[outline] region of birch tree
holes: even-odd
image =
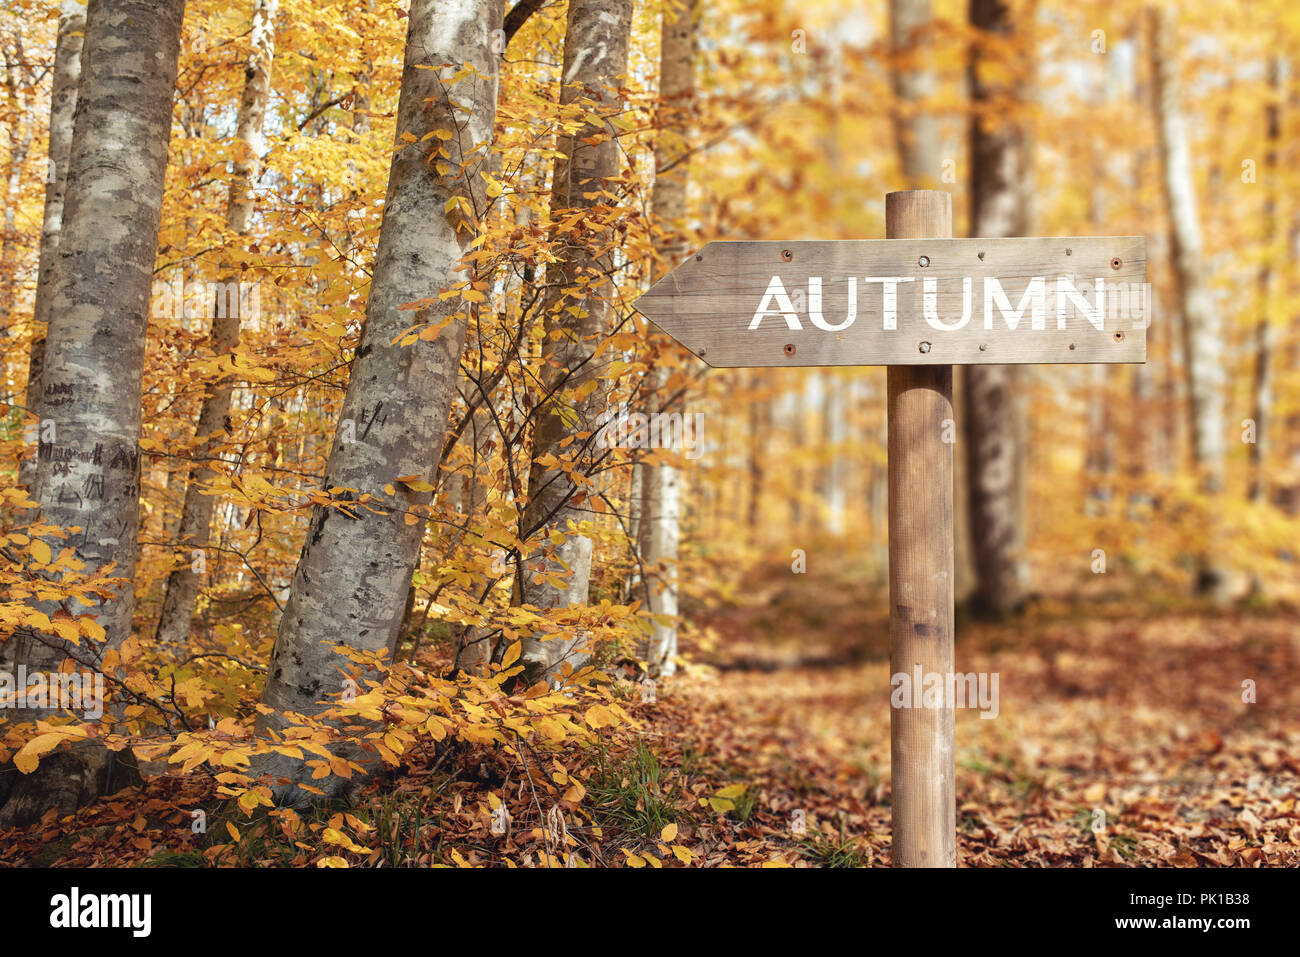
[[[48,154],[42,230],[33,313],[34,328],[25,401],[28,412],[35,413],[39,403],[41,378],[44,361],[46,330],[48,326],[53,287],[54,269],[61,233],[75,110],[80,77],[85,24],[85,3],[78,0],[64,0],[61,6],[53,69],[48,137]],[[23,459],[20,468],[20,483],[29,487],[35,476],[36,457]]]
[[[607,388],[600,380],[596,353],[612,312],[609,253],[592,251],[601,244],[589,237],[579,243],[576,231],[590,209],[608,201],[605,192],[620,169],[620,150],[610,127],[589,117],[576,132],[559,136],[551,199],[552,230],[568,229],[574,241],[563,244],[560,262],[548,266],[541,381],[543,396],[537,410],[522,539],[546,530],[539,547],[528,557],[521,575],[522,600],[544,610],[587,603],[593,543],[579,527],[588,514],[573,475],[589,469],[599,417],[607,405]],[[633,4],[630,0],[569,0],[562,70],[561,105],[586,100],[597,114],[613,113],[619,104],[618,88],[626,73]],[[538,634],[523,640],[521,658],[529,682],[559,671],[562,665],[577,666],[584,658],[585,637],[580,629],[560,640],[546,641]]]
[[[665,231],[659,247],[666,267],[673,268],[685,253],[684,232],[686,223],[688,174],[686,138],[694,94],[695,0],[685,0],[680,7],[666,7],[662,19],[659,100],[664,129],[655,141],[656,175],[652,204],[652,217]],[[675,465],[659,462],[638,462],[641,502],[637,533],[646,575],[648,609],[656,615],[646,657],[651,673],[670,674],[676,671],[677,625],[673,619],[678,611],[676,566],[680,536],[682,475]],[[671,366],[657,361],[649,371],[648,391],[662,412]],[[655,336],[658,356],[673,348],[663,336]]]
[[[963,368],[964,428],[968,508],[975,579],[971,602],[976,611],[996,616],[1013,612],[1024,600],[1024,411],[1019,369],[1013,366],[979,365]],[[997,106],[1011,91],[996,78],[1007,66],[986,54],[987,39],[1007,39],[1014,33],[1009,10],[1003,0],[970,0],[970,24],[977,32],[971,52],[969,80],[973,114],[970,126],[970,234],[978,238],[1028,235],[1030,151],[1024,130]]]
[[[1248,499],[1253,502],[1265,501],[1268,494],[1267,466],[1272,436],[1270,425],[1273,385],[1273,362],[1277,300],[1277,279],[1274,261],[1280,238],[1278,234],[1278,148],[1281,135],[1281,100],[1288,69],[1281,57],[1273,57],[1269,63],[1269,98],[1265,110],[1267,145],[1259,175],[1265,191],[1262,213],[1262,239],[1268,248],[1257,279],[1261,306],[1254,332],[1255,360],[1252,379],[1252,417],[1255,429],[1254,442],[1249,448],[1251,473],[1248,488]]]
[[[1223,489],[1226,445],[1223,387],[1224,369],[1217,359],[1222,347],[1221,322],[1205,279],[1201,230],[1185,118],[1182,111],[1178,61],[1175,50],[1176,13],[1168,7],[1153,7],[1148,9],[1153,96],[1163,188],[1167,208],[1170,252],[1173,267],[1175,300],[1182,322],[1182,338],[1188,388],[1193,461],[1202,491],[1210,496]],[[1222,599],[1226,584],[1226,574],[1211,550],[1207,548],[1200,557],[1195,590],[1202,594]]]
[[[70,545],[89,570],[107,570],[127,579],[114,596],[76,610],[93,616],[104,633],[103,641],[74,643],[31,627],[18,628],[0,647],[0,670],[48,673],[70,657],[82,667],[98,671],[104,654],[130,635],[134,602],[130,577],[136,560],[139,504],[142,379],[150,296],[168,153],[184,0],[91,0],[86,15],[82,78],[72,140],[57,264],[54,269],[39,414],[54,424],[54,436],[42,435],[33,490],[45,523],[82,530],[46,540],[53,554]],[[0,797],[0,826],[25,820],[54,805],[64,813],[126,780],[102,746],[89,742],[42,765]],[[19,721],[39,716],[20,710],[11,714]]]
[[[203,401],[197,425],[194,457],[198,463],[186,484],[180,525],[176,534],[179,563],[168,576],[156,637],[162,644],[175,646],[187,641],[201,577],[192,569],[191,554],[207,546],[217,497],[204,492],[216,474],[210,463],[216,458],[231,408],[234,378],[227,376],[217,381]],[[263,128],[270,90],[278,0],[254,0],[244,87],[237,113],[233,167],[224,220],[233,237],[242,237],[248,232],[254,208],[253,184],[257,177],[265,144]],[[239,343],[242,314],[248,300],[241,293],[240,272],[227,263],[217,287],[225,292],[213,305],[210,348],[215,356],[227,356]]]
[[[892,64],[891,77],[896,99],[893,118],[901,170],[907,188],[925,188],[938,181],[937,164],[939,156],[939,130],[935,114],[918,103],[934,93],[936,79],[926,52],[928,44],[920,44],[921,37],[932,25],[931,0],[889,0],[889,22]]]
[[[8,337],[16,299],[16,275],[20,269],[17,217],[20,205],[20,191],[36,124],[30,106],[35,80],[34,65],[27,56],[21,34],[16,30],[0,39],[0,55],[3,59],[4,117],[8,142],[5,181],[5,201],[0,220],[0,337]]]
[[[284,725],[284,711],[314,714],[341,690],[338,668],[349,662],[330,647],[336,642],[392,658],[425,524],[421,511],[428,503],[446,431],[467,324],[464,303],[439,299],[439,293],[463,279],[460,261],[476,234],[474,224],[486,201],[480,174],[495,121],[498,57],[492,46],[501,6],[493,0],[413,0],[410,11],[397,119],[397,134],[364,325],[328,461],[324,488],[341,490],[334,504],[314,508],[275,643],[262,702],[275,710],[261,723],[264,730]],[[401,334],[416,324],[441,331],[403,346]],[[342,783],[333,777],[326,786],[337,789]],[[354,500],[369,494],[364,507]]]

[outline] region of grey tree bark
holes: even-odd
[[[1023,556],[1025,476],[1024,439],[1026,431],[1020,372],[1015,366],[983,365],[963,369],[964,429],[968,509],[975,580],[970,600],[974,612],[995,616],[1010,614],[1023,604],[1026,578]],[[1030,154],[1026,132],[1009,122],[991,115],[990,102],[1007,93],[981,66],[987,61],[978,44],[972,48],[969,75],[970,93],[974,112],[970,127],[971,205],[970,234],[975,237],[1004,237],[1028,235],[1031,215],[1029,206]],[[1006,39],[1014,29],[1007,6],[1000,0],[971,0],[969,11],[971,27],[985,34]]]
[[[917,102],[933,94],[936,86],[935,75],[927,57],[928,44],[922,43],[924,32],[932,26],[931,0],[890,0],[889,11],[893,87],[897,101],[893,118],[901,169],[906,188],[927,188],[939,182],[939,127],[935,115],[918,107]]]
[[[1267,466],[1271,441],[1270,419],[1272,410],[1274,338],[1277,276],[1273,261],[1279,238],[1277,207],[1279,197],[1277,154],[1281,133],[1281,100],[1288,69],[1283,58],[1273,57],[1269,64],[1269,81],[1271,97],[1266,106],[1266,131],[1268,145],[1258,176],[1265,191],[1262,215],[1262,239],[1271,249],[1260,268],[1258,280],[1261,309],[1255,328],[1255,360],[1252,383],[1252,416],[1255,427],[1254,442],[1249,448],[1251,474],[1248,489],[1248,499],[1253,502],[1262,502],[1268,499]]]
[[[0,339],[9,336],[12,324],[11,319],[16,299],[17,275],[20,269],[16,225],[20,201],[19,193],[36,123],[29,106],[35,81],[34,66],[29,62],[19,32],[15,30],[0,42],[0,54],[4,61],[5,108],[8,146],[5,201],[0,220]],[[9,383],[3,382],[3,395],[10,395]]]
[[[821,497],[824,504],[823,529],[837,538],[845,533],[846,490],[847,474],[843,445],[846,439],[850,403],[845,399],[851,383],[829,370],[818,370],[817,374],[823,378],[822,434],[821,439],[830,455],[821,472]]]
[[[1176,12],[1167,6],[1148,8],[1153,95],[1163,186],[1168,213],[1170,253],[1175,277],[1175,300],[1182,319],[1183,348],[1190,401],[1189,405],[1193,460],[1203,493],[1214,495],[1224,488],[1226,441],[1223,388],[1226,370],[1217,359],[1222,348],[1221,321],[1204,278],[1201,232],[1185,118],[1182,111],[1178,61],[1175,44]],[[1220,600],[1226,597],[1227,572],[1210,547],[1200,556],[1196,592]]]
[[[51,89],[51,106],[48,132],[49,146],[47,182],[44,204],[42,235],[38,263],[38,276],[34,302],[34,328],[25,403],[29,413],[35,413],[39,404],[46,335],[51,307],[55,263],[61,234],[75,111],[80,77],[85,24],[85,5],[77,0],[64,0],[61,6]],[[20,484],[30,487],[35,477],[36,460],[34,456],[23,460],[20,466]]]
[[[91,0],[86,15],[83,76],[72,138],[62,229],[53,281],[39,415],[55,422],[54,441],[40,443],[33,493],[47,523],[83,529],[66,539],[48,539],[53,553],[71,545],[89,570],[110,567],[127,581],[114,598],[74,610],[94,615],[106,634],[103,644],[75,644],[29,629],[16,630],[0,647],[0,670],[51,671],[68,657],[94,670],[105,652],[129,636],[134,606],[131,579],[137,551],[142,380],[151,287],[164,186],[184,0]],[[51,805],[65,812],[129,778],[113,772],[118,763],[99,744],[87,742],[21,778],[1,773],[0,826],[29,819]],[[30,713],[10,713],[15,720],[30,720]]]
[[[521,578],[523,600],[543,610],[587,603],[593,540],[570,528],[587,514],[575,497],[577,486],[561,468],[540,464],[548,455],[571,462],[578,471],[586,471],[595,457],[594,437],[563,444],[580,432],[597,433],[599,416],[607,406],[607,389],[599,382],[594,353],[609,325],[611,284],[606,276],[612,265],[608,255],[593,256],[586,249],[574,244],[560,261],[548,267],[547,282],[552,289],[545,308],[542,386],[546,397],[538,408],[523,529],[526,534],[544,528],[563,536],[562,543],[544,537],[536,551],[527,557]],[[626,73],[633,0],[570,0],[563,56],[561,102],[567,104],[582,98],[591,100],[601,112],[612,111],[619,102],[617,89]],[[601,194],[620,169],[620,149],[606,124],[585,123],[576,133],[559,137],[551,200],[552,221],[607,201]],[[523,640],[521,657],[526,681],[553,678],[567,666],[578,667],[585,658],[586,636],[578,632],[554,641],[535,636]],[[596,381],[586,396],[573,402],[555,393],[578,390]],[[583,287],[586,293],[576,302],[558,290]],[[572,304],[580,307],[581,317],[565,311]],[[563,587],[558,587],[542,578],[564,579]]]
[[[363,506],[315,508],[275,642],[262,702],[275,710],[261,722],[263,731],[283,726],[285,711],[314,714],[343,689],[337,669],[349,663],[329,647],[334,641],[364,651],[393,655],[424,527],[424,520],[410,511],[427,504],[430,495],[397,482],[400,477],[418,476],[432,487],[447,426],[467,324],[461,303],[437,300],[438,293],[461,280],[460,261],[476,234],[473,222],[448,202],[463,199],[478,213],[485,207],[480,172],[492,136],[496,109],[498,58],[491,47],[499,6],[490,0],[414,0],[410,11],[397,119],[398,148],[393,156],[366,317],[326,472],[325,488],[340,488],[344,499],[372,496]],[[404,346],[394,340],[412,324],[449,322],[435,339]],[[466,63],[478,72],[450,86],[446,83]],[[326,791],[341,791],[346,783],[332,776],[322,784]],[[451,171],[440,174],[433,164],[440,148]],[[281,763],[272,768],[294,778],[303,769]],[[441,129],[454,133],[446,142],[431,134]],[[300,796],[290,787],[283,796],[291,800]],[[417,309],[400,310],[407,303],[421,303]]]
[[[180,524],[176,537],[179,563],[168,576],[156,637],[161,644],[178,647],[188,642],[192,617],[200,585],[200,575],[192,569],[192,553],[207,547],[217,497],[202,492],[217,474],[210,464],[217,455],[228,425],[234,381],[229,375],[216,382],[202,404],[196,430],[195,467],[186,484]],[[247,235],[254,208],[253,188],[265,148],[263,127],[270,91],[278,0],[254,0],[250,33],[250,49],[245,69],[245,83],[237,113],[235,137],[236,150],[227,202],[225,222],[234,236]],[[237,291],[233,296],[227,291],[238,288],[241,281],[239,270],[227,264],[219,283],[227,292],[214,303],[209,345],[214,356],[228,355],[239,343],[244,298]]]
[[[684,231],[686,226],[689,173],[686,150],[693,101],[696,10],[696,0],[686,0],[681,9],[666,8],[662,19],[659,99],[663,129],[655,142],[656,176],[652,201],[653,220],[665,230],[659,246],[666,266],[672,269],[685,253]],[[674,465],[638,462],[641,499],[637,532],[646,579],[649,610],[656,615],[675,616],[678,611],[677,570],[680,531],[682,475]],[[645,656],[651,673],[671,674],[676,671],[678,629],[675,622],[655,621]],[[663,404],[670,374],[667,365],[657,364],[649,371],[648,391],[657,412]],[[662,336],[656,336],[657,354],[674,347]]]
[[[1110,507],[1114,495],[1113,478],[1118,459],[1116,423],[1109,398],[1122,370],[1120,366],[1097,364],[1088,370],[1091,399],[1088,408],[1085,468],[1088,477],[1085,506],[1091,514],[1104,514]],[[1132,188],[1125,174],[1128,156],[1110,156],[1100,143],[1092,143],[1088,152],[1087,174],[1091,176],[1092,186],[1088,194],[1088,222],[1095,235],[1105,235],[1107,222],[1106,189],[1112,177],[1127,188]],[[1120,42],[1116,43],[1106,58],[1106,69],[1100,80],[1086,85],[1090,103],[1099,109],[1117,98],[1120,87]]]

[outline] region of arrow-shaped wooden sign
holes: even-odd
[[[1143,363],[1151,303],[1145,279],[1146,242],[1140,237],[711,242],[660,280],[636,301],[639,311],[712,367],[1053,363]]]

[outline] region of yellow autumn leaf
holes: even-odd
[[[519,659],[521,654],[522,645],[521,641],[515,641],[506,650],[502,658],[501,665],[503,669],[507,668]]]
[[[565,728],[557,721],[551,717],[547,716],[540,719],[536,722],[536,728],[544,734],[549,740],[558,742],[564,739],[565,735]]]
[[[562,797],[567,801],[575,804],[583,800],[586,794],[584,786],[576,780],[571,780],[571,784]]]
[[[662,829],[660,839],[666,844],[670,844],[676,839],[678,832],[678,826],[675,822],[669,824]]]
[[[602,705],[596,704],[588,708],[584,716],[587,723],[591,728],[596,729],[616,724],[617,720],[609,710]]]
[[[13,758],[13,763],[24,774],[29,774],[38,766],[40,756],[50,752],[61,743],[76,737],[85,736],[56,732],[39,735],[27,742]]]

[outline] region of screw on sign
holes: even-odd
[[[944,421],[952,419],[952,364],[1145,363],[1148,308],[1145,237],[951,239],[951,194],[917,189],[886,195],[886,240],[710,243],[640,296],[636,307],[660,328],[714,368],[887,365],[891,672],[953,674],[953,518],[952,445],[942,440]],[[956,866],[954,727],[952,701],[935,708],[894,709],[891,713],[892,841],[894,866]]]

